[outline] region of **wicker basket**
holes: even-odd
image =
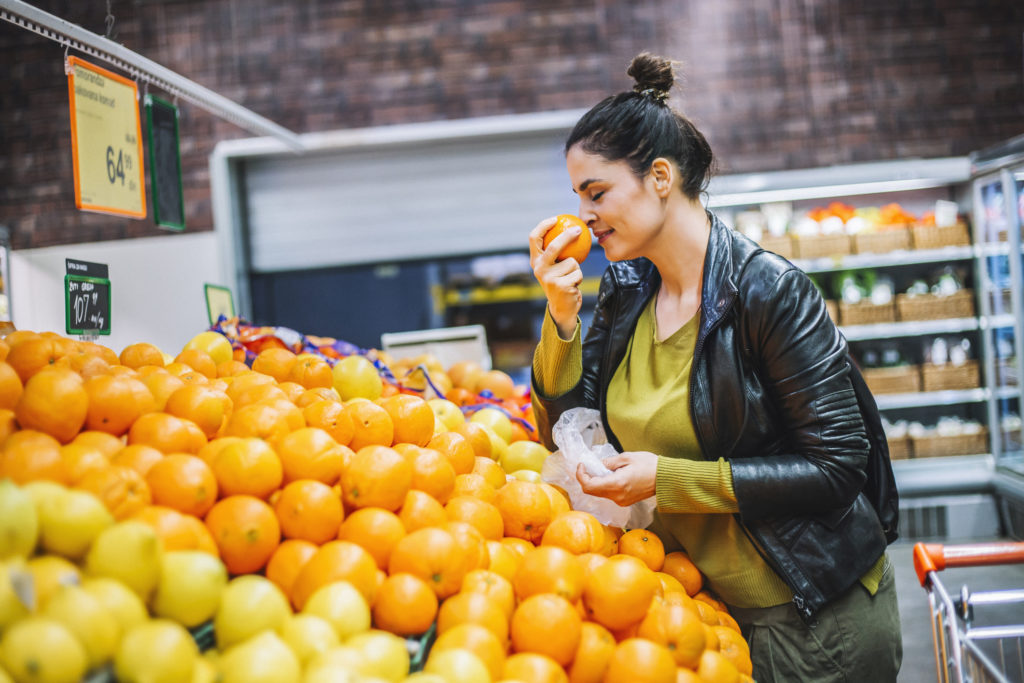
[[[970,244],[969,232],[965,223],[959,222],[951,226],[943,227],[916,225],[912,227],[912,238],[914,249],[934,249],[951,246],[966,246]]]
[[[988,431],[984,427],[979,433],[953,436],[941,436],[911,437],[914,458],[936,457],[962,455],[975,455],[989,452]]]
[[[837,301],[825,299],[825,304],[827,312],[832,321],[837,325],[839,324],[839,306]]]
[[[915,365],[906,365],[897,367],[869,368],[862,369],[862,374],[870,390],[874,394],[912,393],[921,391],[921,378],[920,367]]]
[[[887,437],[890,460],[899,460],[910,459],[914,457],[913,452],[912,440],[909,436],[901,437]]]
[[[794,247],[793,240],[789,234],[778,236],[774,236],[765,234],[759,242],[760,246],[765,250],[776,254],[782,257],[790,260],[796,258],[796,253]]]
[[[896,298],[897,317],[900,321],[916,321],[974,317],[976,312],[974,292],[970,289],[962,289],[949,296],[940,296],[932,294],[924,294],[914,295],[898,294]]]
[[[970,360],[959,366],[948,364],[939,365],[929,364],[924,364],[921,369],[922,379],[922,390],[926,392],[949,390],[975,389],[981,386],[978,360]]]
[[[894,322],[896,318],[895,302],[876,306],[869,301],[862,301],[856,304],[839,303],[841,325],[853,325]]]
[[[901,226],[874,232],[853,234],[852,240],[852,251],[857,254],[868,253],[887,253],[899,250],[906,250],[911,248],[911,239],[910,230],[905,226]]]
[[[832,234],[834,235],[793,236],[793,241],[796,257],[800,259],[810,259],[850,255],[852,249],[850,236],[845,234]]]

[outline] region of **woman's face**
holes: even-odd
[[[649,174],[639,179],[625,161],[610,162],[601,156],[583,151],[580,145],[574,145],[567,154],[567,168],[573,189],[580,197],[579,216],[590,228],[610,261],[619,261],[645,256],[652,239],[657,235],[664,222],[664,202],[655,189],[653,177]]]

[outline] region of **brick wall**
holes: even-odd
[[[708,134],[724,172],[786,169],[895,158],[960,155],[1024,132],[1024,83],[1021,75],[1024,4],[1017,0],[865,0],[859,3],[836,0],[412,0],[114,0],[117,41],[297,132],[584,107],[629,84],[623,70],[632,55],[644,48],[683,60],[686,82],[673,98]],[[74,206],[66,87],[59,45],[4,22],[0,29],[0,222],[12,228],[15,248],[161,234],[150,219],[137,221],[77,212]],[[250,134],[182,102],[182,151],[188,230],[212,230],[207,159],[216,141]],[[35,5],[99,33],[104,31],[105,3],[37,0]]]

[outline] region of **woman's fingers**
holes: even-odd
[[[531,263],[535,262],[537,257],[544,251],[543,242],[544,235],[554,226],[557,220],[554,216],[541,221],[529,234],[529,240],[531,255]]]

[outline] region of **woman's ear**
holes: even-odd
[[[656,192],[662,198],[668,197],[676,183],[676,177],[677,172],[674,164],[667,159],[662,157],[658,157],[653,161],[649,172]]]

